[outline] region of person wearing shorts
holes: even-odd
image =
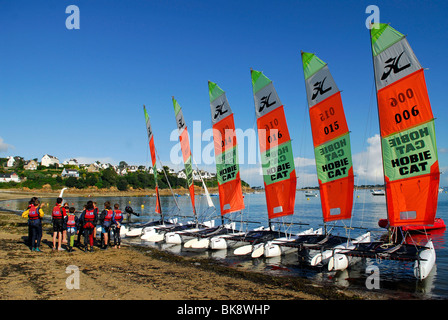
[[[57,245],[57,249],[58,251],[62,251],[62,233],[64,230],[63,225],[64,217],[64,213],[61,203],[62,205],[62,198],[57,198],[56,203],[52,211],[53,234],[53,251],[57,250],[56,249],[56,245]]]

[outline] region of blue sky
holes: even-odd
[[[235,126],[243,131],[255,127],[255,116],[249,68],[262,71],[272,80],[283,103],[293,143],[300,185],[316,185],[314,157],[300,54],[301,50],[315,53],[327,63],[341,92],[351,137],[355,169],[360,183],[382,183],[381,165],[377,140],[378,124],[369,33],[365,26],[367,6],[373,4],[380,8],[380,22],[386,22],[405,34],[422,65],[429,69],[425,74],[431,103],[435,115],[440,168],[448,172],[447,122],[445,81],[448,38],[445,24],[448,5],[446,1],[286,1],[248,1],[163,0],[130,1],[70,0],[40,1],[0,0],[0,107],[2,123],[0,129],[0,157],[16,155],[29,159],[40,158],[47,153],[58,157],[62,161],[70,158],[116,163],[123,160],[130,164],[149,164],[148,144],[142,106],[146,104],[150,116],[158,152],[164,164],[181,169],[181,165],[171,163],[170,154],[177,141],[170,141],[170,135],[176,128],[171,97],[176,96],[191,132],[194,121],[200,121],[202,132],[211,127],[207,80],[215,82],[224,90],[235,115]],[[77,5],[80,11],[80,30],[66,29],[66,6]],[[261,184],[258,165],[243,164],[242,177],[253,185]],[[442,185],[448,185],[448,174],[442,174]],[[212,171],[214,165],[198,165]],[[202,141],[202,149],[209,141]],[[202,158],[195,154],[196,162]]]

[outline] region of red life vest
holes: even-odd
[[[34,206],[35,205],[30,205],[29,210],[28,216],[29,220],[35,220],[39,219],[39,208]]]
[[[94,210],[90,210],[85,212],[84,219],[84,227],[87,228],[92,228],[96,227],[93,224],[93,223],[95,219],[95,208]]]
[[[60,205],[58,203],[53,209],[52,214],[52,218],[55,219],[62,219],[63,217],[62,209]]]
[[[112,210],[107,210],[107,212],[104,218],[104,221],[111,221],[113,216],[113,212],[115,211]]]
[[[115,210],[115,215],[114,217],[115,221],[121,222],[119,221],[121,221],[123,217],[122,212],[121,210]]]
[[[76,221],[75,220],[76,216],[74,215],[69,215],[67,218],[67,226],[68,228],[73,227],[73,229],[76,225]]]

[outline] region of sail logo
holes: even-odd
[[[178,128],[179,130],[184,128],[185,127],[185,123],[182,118],[179,118],[178,121]]]
[[[216,107],[215,113],[214,116],[214,120],[215,120],[220,116],[221,116],[226,113],[228,112],[228,110],[224,110],[223,112],[223,109],[225,104],[225,100],[222,104],[218,104]]]
[[[272,92],[268,94],[270,95],[264,96],[260,99],[260,106],[258,112],[260,113],[266,108],[268,108],[276,104],[276,101],[271,102],[271,104],[270,101],[269,102]]]
[[[404,50],[401,54],[395,57],[389,59],[384,62],[389,64],[384,66],[384,69],[388,69],[383,72],[383,74],[380,80],[384,80],[388,78],[392,71],[393,71],[394,75],[410,67],[412,63],[409,63],[405,65],[400,67],[399,65],[400,59],[404,53]]]
[[[321,81],[317,81],[314,85],[314,91],[311,99],[314,100],[318,95],[322,95],[331,90],[332,88],[331,86],[325,89],[323,89],[325,81],[327,77],[326,77]]]

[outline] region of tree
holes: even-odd
[[[118,177],[117,185],[117,189],[121,191],[126,191],[128,187],[128,182],[126,178],[124,177]]]
[[[118,167],[119,169],[123,169],[128,167],[128,164],[124,161],[120,161]]]
[[[113,168],[108,168],[102,171],[102,177],[101,177],[104,183],[103,184],[106,188],[111,186],[115,186],[117,181],[117,174]],[[107,185],[109,186],[106,186]]]

